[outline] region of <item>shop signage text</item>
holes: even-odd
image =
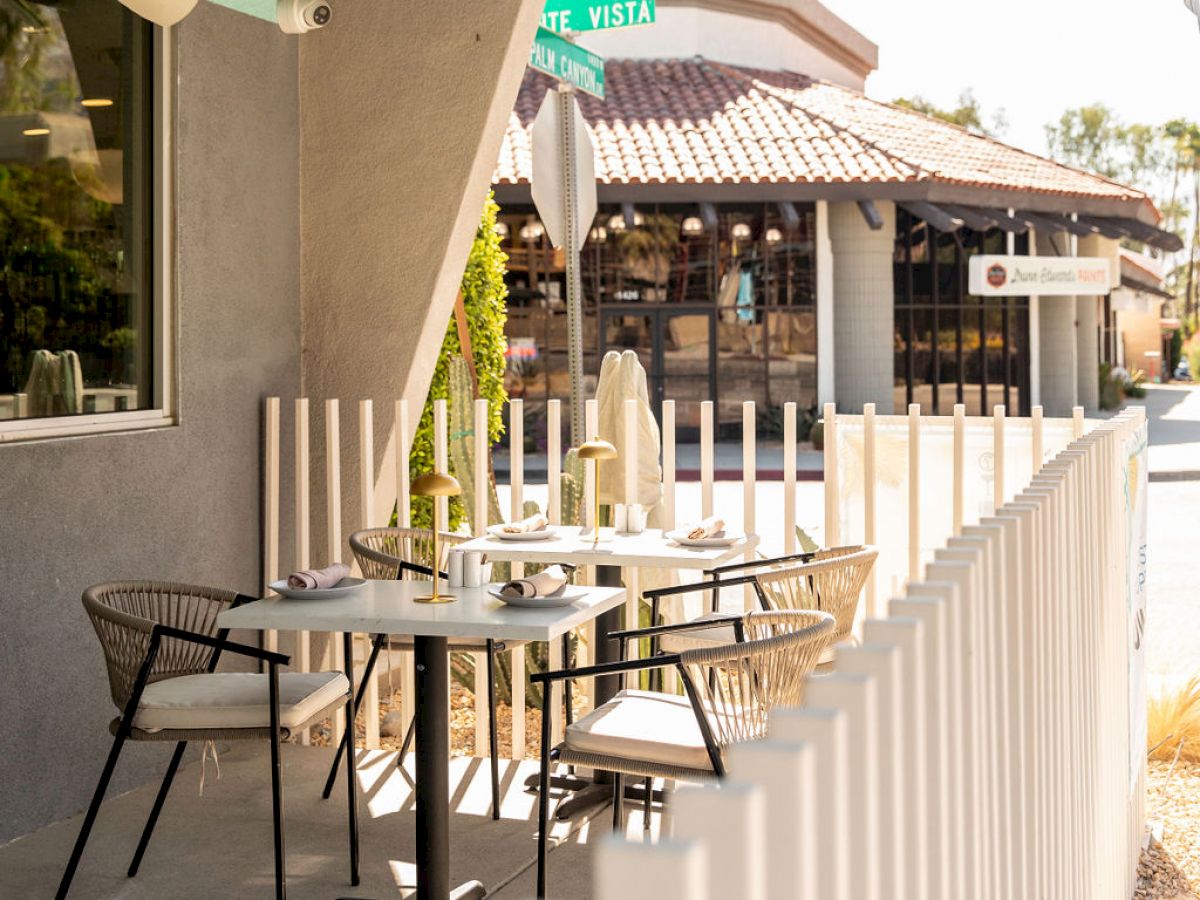
[[[554,77],[600,99],[604,99],[604,58],[576,45],[543,27],[538,27],[529,62],[530,67]]]
[[[1106,295],[1111,290],[1109,259],[1101,257],[1060,257],[977,255],[969,259],[968,285],[970,294],[981,296],[1043,296],[1066,295]]]
[[[654,24],[656,17],[655,0],[546,0],[541,21],[542,27],[555,32],[581,32],[631,26]]]

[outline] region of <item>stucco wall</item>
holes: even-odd
[[[343,531],[348,534],[363,524],[352,465],[358,453],[356,401],[371,398],[375,405],[376,523],[385,522],[395,500],[393,403],[406,397],[415,420],[423,403],[520,82],[542,6],[541,0],[445,0],[432,4],[404,4],[401,15],[395,5],[374,0],[338,0],[335,25],[305,37],[301,45],[303,378],[305,391],[314,401],[338,397],[343,405],[342,449]],[[314,558],[324,560],[322,526],[323,487],[314,486]],[[321,446],[315,441],[312,471],[323,472]]]
[[[177,30],[178,94],[177,248],[180,426],[156,431],[0,446],[0,708],[0,843],[81,809],[89,799],[111,741],[106,725],[114,714],[97,640],[80,607],[80,591],[89,583],[112,579],[165,578],[256,590],[259,579],[259,405],[262,395],[296,393],[299,385],[299,294],[297,41],[270,25],[202,2]],[[133,745],[123,754],[111,791],[124,790],[159,773],[169,755],[163,745]]]

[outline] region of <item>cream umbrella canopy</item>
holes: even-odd
[[[628,349],[622,353],[611,351],[603,358],[597,389],[598,415],[598,435],[617,449],[617,459],[599,462],[601,503],[613,504],[626,502],[626,460],[636,458],[635,501],[647,511],[649,524],[657,527],[662,503],[662,474],[660,462],[661,438],[657,422],[650,406],[646,374],[636,352]],[[635,446],[628,446],[625,430],[625,403],[629,398],[637,401]]]

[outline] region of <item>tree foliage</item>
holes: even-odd
[[[495,228],[499,207],[489,193],[474,239],[461,284],[467,326],[480,397],[489,401],[489,443],[495,444],[504,433],[503,407],[508,397],[504,387],[506,300],[508,292],[504,280],[507,260]],[[413,477],[434,470],[433,404],[436,399],[449,399],[449,369],[451,357],[464,354],[453,313],[449,320],[427,398],[416,430],[410,455],[410,470]],[[429,499],[413,497],[411,503],[411,520],[414,527],[432,527],[432,507]],[[452,501],[449,526],[452,531],[461,523],[463,515],[461,504]]]
[[[894,105],[919,112],[962,127],[969,131],[991,137],[998,137],[1007,130],[1007,116],[1003,108],[994,111],[990,117],[986,116],[979,101],[969,88],[960,93],[957,102],[958,106],[949,109],[941,108],[920,95],[914,95],[909,98],[898,98],[892,101]]]

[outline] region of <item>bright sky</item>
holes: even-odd
[[[1041,154],[1045,152],[1044,125],[1057,119],[1065,109],[1103,101],[1124,120],[1157,124],[1177,116],[1200,120],[1200,25],[1181,0],[1007,0],[984,3],[964,0],[820,0],[825,6],[880,46],[879,68],[867,81],[867,95],[883,101],[918,93],[941,107],[953,106],[962,89],[971,88],[987,115],[1003,106],[1010,124],[1001,139]]]

